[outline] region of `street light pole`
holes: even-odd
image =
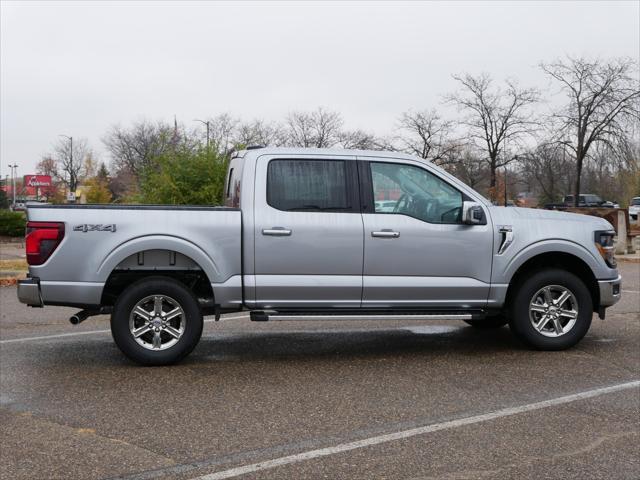
[[[198,119],[194,119],[194,121],[200,122],[206,126],[206,141],[207,151],[209,150],[210,140],[209,141],[210,135],[210,122],[209,120],[205,121]]]
[[[18,166],[19,165],[15,164],[13,165],[9,165],[9,168],[11,168],[12,176],[12,193],[13,203],[12,201],[13,208],[15,208],[16,202],[16,175]]]

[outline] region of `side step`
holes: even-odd
[[[485,313],[481,310],[449,311],[401,311],[383,312],[379,311],[365,312],[360,311],[318,312],[282,311],[267,310],[263,311],[250,311],[250,320],[258,322],[273,321],[339,321],[362,320],[366,321],[375,320],[412,320],[416,321],[435,320],[478,320],[485,317]]]

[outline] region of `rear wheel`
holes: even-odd
[[[202,315],[197,301],[191,291],[178,281],[165,277],[150,277],[132,284],[117,299],[111,318],[111,331],[116,344],[127,357],[136,362],[145,365],[168,365],[179,361],[193,350],[201,337],[203,325]]]
[[[510,325],[511,329],[519,339],[529,346],[541,350],[560,350],[572,347],[584,337],[590,327],[593,313],[592,299],[589,290],[579,278],[570,272],[554,269],[548,269],[535,273],[520,284],[511,303],[511,314]]]

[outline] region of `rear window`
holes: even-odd
[[[231,160],[229,168],[227,182],[225,186],[224,201],[224,206],[238,208],[240,207],[241,193],[241,178],[244,164],[244,160],[241,158],[236,158]]]
[[[351,209],[351,203],[349,197],[347,183],[347,172],[345,161],[337,160],[291,160],[280,159],[269,162],[267,177],[267,203],[277,209],[287,211],[342,211]]]

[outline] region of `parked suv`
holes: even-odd
[[[507,325],[526,345],[543,350],[565,349],[576,344],[588,331],[594,310],[604,319],[605,309],[619,300],[621,281],[613,254],[614,229],[607,221],[594,217],[553,211],[498,207],[445,171],[421,159],[393,152],[305,149],[257,148],[237,153],[230,162],[224,188],[224,207],[131,205],[33,205],[28,208],[26,247],[29,277],[19,282],[18,297],[30,306],[65,305],[83,309],[70,319],[77,324],[93,314],[110,313],[112,334],[117,345],[128,357],[142,364],[168,364],[179,360],[194,349],[203,329],[203,315],[249,310],[253,321],[289,320],[390,319],[463,320],[478,328],[495,328]],[[374,199],[395,199],[392,206]]]
[[[628,210],[630,218],[635,221],[637,221],[640,213],[640,197],[635,197],[631,199]]]

